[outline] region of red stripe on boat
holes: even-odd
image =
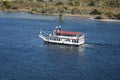
[[[66,31],[56,31],[56,34],[69,35],[76,35],[80,34],[80,32],[76,32]]]

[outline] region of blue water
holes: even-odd
[[[120,23],[110,22],[104,22],[92,20],[91,19],[72,17],[65,17],[65,20],[62,22],[60,22],[58,16],[38,15],[34,15],[26,13],[8,13],[0,12],[0,80],[120,80]],[[50,44],[45,44],[38,36],[40,30],[46,31],[47,32],[52,31],[55,27],[57,25],[61,25],[64,30],[75,31],[83,32],[85,35],[85,44],[79,47],[71,46],[60,45]]]

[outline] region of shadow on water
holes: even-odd
[[[76,53],[80,53],[80,54],[84,53],[85,49],[87,46],[86,44],[80,45],[82,46],[78,46],[66,45],[62,45],[56,44],[44,43],[48,48],[54,51],[62,53],[71,53],[69,54]]]

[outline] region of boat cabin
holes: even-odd
[[[79,43],[80,41],[79,37],[81,36],[81,33],[79,32],[65,31],[61,30],[58,26],[56,29],[56,30],[53,31],[53,35],[50,35],[49,39],[51,40],[58,41],[68,42],[75,43]]]

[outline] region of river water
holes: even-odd
[[[65,21],[60,22],[58,16],[38,15],[34,15],[26,13],[8,13],[0,12],[0,80],[120,80],[120,23],[111,22],[107,22],[97,21],[85,18],[73,17],[65,17]],[[53,44],[45,44],[38,36],[40,30],[42,30],[48,32],[48,33],[54,29],[56,25],[61,25],[64,30],[83,32],[85,35],[85,44],[79,47]]]

